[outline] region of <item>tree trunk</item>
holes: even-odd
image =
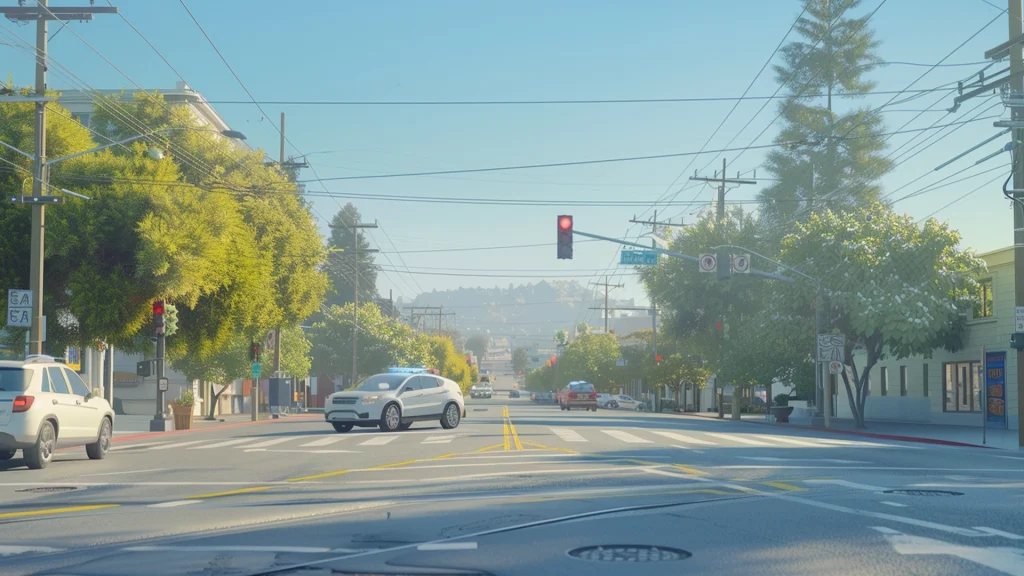
[[[211,400],[207,418],[207,420],[214,420],[215,416],[216,408],[218,404],[219,398],[223,392],[227,389],[230,384],[226,385],[223,385],[220,391],[215,394]]]

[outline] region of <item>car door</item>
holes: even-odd
[[[45,369],[53,394],[51,398],[51,411],[56,415],[58,423],[58,446],[74,445],[82,440],[83,436],[84,420],[83,413],[79,408],[81,399],[74,395],[61,367],[57,366],[50,366]]]
[[[429,407],[426,414],[440,416],[443,412],[443,408],[448,399],[448,394],[443,379],[435,376],[423,377],[425,381],[430,381],[424,383],[425,398]]]
[[[91,398],[91,392],[87,385],[78,374],[69,368],[64,367],[63,371],[70,385],[72,395],[75,397],[78,414],[77,419],[80,425],[83,438],[94,439],[98,434],[100,423],[104,413],[100,405],[104,403],[100,398]]]
[[[635,409],[637,404],[636,401],[627,395],[619,395],[617,401],[622,408],[631,409]]]
[[[406,381],[400,394],[400,398],[403,406],[403,416],[410,417],[419,417],[425,415],[425,408],[423,394],[421,376],[413,376]]]

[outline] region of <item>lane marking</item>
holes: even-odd
[[[385,445],[390,443],[397,439],[399,436],[391,434],[393,435],[383,435],[374,437],[364,441],[360,443],[360,445],[369,446]]]
[[[978,531],[953,526],[885,513],[856,509],[827,503],[796,496],[784,495],[776,495],[775,497],[784,500],[837,512],[891,521],[944,532],[962,536],[979,536]]]
[[[117,475],[132,474],[162,471],[169,469],[159,468],[157,469],[129,470],[123,471],[102,473],[88,474],[83,475],[80,477],[108,476]]]
[[[825,462],[841,464],[869,464],[869,461],[863,461],[836,459],[802,458],[791,458],[761,457],[738,456],[737,458],[748,460],[768,462],[800,462],[804,461],[811,462]]]
[[[905,504],[895,502],[887,501],[881,501],[880,503],[884,505],[886,505],[894,507],[907,507],[907,505]]]
[[[509,451],[511,446],[510,441],[510,437],[509,428],[507,420],[503,420],[503,447],[504,451]]]
[[[270,489],[270,486],[253,486],[255,487],[242,488],[233,490],[196,495],[187,497],[189,500],[198,500],[210,498],[230,496],[264,491]]]
[[[801,446],[814,447],[820,448],[823,447],[820,443],[778,435],[760,435],[763,437],[779,442]]]
[[[563,428],[555,428],[553,427],[549,429],[562,440],[568,442],[585,443],[589,441],[573,429]]]
[[[821,466],[799,465],[781,465],[777,466],[761,465],[729,465],[725,466],[717,466],[717,468],[728,469],[803,469],[836,470],[881,471],[910,471],[933,472],[976,472],[1024,473],[1024,468],[1018,469],[997,469],[993,468],[983,469],[943,468],[911,467],[873,466]]]
[[[674,432],[655,430],[649,430],[649,432],[680,442],[685,443],[701,445],[714,445],[716,443],[680,434]]]
[[[610,473],[616,473],[626,475],[637,475],[637,467],[609,467],[607,468],[579,468],[520,471],[514,470],[490,473],[468,474],[444,477],[429,477],[428,482],[452,482],[476,480],[476,479],[514,476],[526,476],[550,474],[556,474],[590,472],[599,472],[606,477]],[[390,484],[399,484],[415,482],[422,484],[422,479],[377,479],[373,480],[351,480],[345,484],[367,484],[371,485]],[[629,491],[634,491],[634,488],[629,488]]]
[[[706,432],[706,435],[729,441],[737,442],[754,446],[771,446],[771,444],[757,440],[754,440],[735,434],[716,433]]]
[[[350,471],[347,470],[339,470],[327,472],[306,476],[287,479],[286,482],[304,482],[326,478],[334,477],[346,474]]]
[[[328,454],[349,453],[353,453],[358,454],[360,451],[336,449],[319,449],[311,450],[289,449],[277,449],[255,448],[253,449],[245,449],[244,452],[269,452],[292,453]]]
[[[886,540],[892,547],[895,552],[902,555],[919,555],[954,556],[1011,576],[1024,576],[1024,550],[1006,547],[978,547],[962,545],[935,539],[899,533],[886,532],[877,530],[883,533]]]
[[[1024,540],[1024,536],[1019,535],[987,527],[974,527],[974,529],[979,531],[998,536],[1012,540]]]
[[[150,447],[165,444],[169,441],[162,441],[158,442],[154,442],[115,446],[110,448],[111,451],[118,450],[136,449],[137,448]]]
[[[686,446],[677,445],[673,445],[673,447],[680,449],[686,450],[698,454],[706,454],[706,452],[702,450],[693,449]]]
[[[56,553],[66,551],[62,548],[56,548],[44,546],[29,546],[7,545],[0,545],[0,557],[33,553]]]
[[[91,511],[96,510],[118,507],[118,504],[102,504],[100,505],[91,505],[75,506],[28,511],[16,512],[0,513],[0,519],[10,519],[70,513]]]
[[[804,491],[808,490],[805,488],[796,486],[782,482],[774,481],[763,481],[762,484],[782,490],[794,492]]]
[[[212,449],[236,445],[252,441],[254,438],[241,438],[237,439],[234,439],[196,447],[189,448],[189,450],[199,450]]]
[[[478,449],[473,451],[472,453],[478,453],[487,452],[501,448],[502,448],[502,444],[497,444],[495,445],[489,446]]]
[[[559,447],[552,447],[541,444],[531,442],[527,442],[524,444],[531,446],[540,450],[544,450],[557,451],[572,455],[579,455],[579,452],[571,449]]]
[[[176,507],[194,504],[202,502],[199,500],[191,499],[193,500],[182,500],[163,502],[149,505],[148,507],[155,508],[167,508]]]
[[[300,445],[300,447],[315,447],[326,446],[340,441],[345,439],[347,437],[340,435],[333,436],[329,436]]]
[[[429,543],[418,545],[416,549],[419,551],[447,551],[470,550],[476,550],[478,547],[477,542],[439,542],[435,543]]]
[[[682,470],[690,474],[702,476],[707,476],[710,474],[704,471],[694,468],[690,467],[680,464],[673,464],[672,466],[677,469]]]
[[[505,411],[514,445],[517,451],[523,450],[523,448],[515,427],[513,422],[508,414],[507,407],[505,407]]]
[[[454,435],[446,435],[442,436],[429,436],[422,441],[421,444],[438,444],[449,443],[457,437]]]
[[[879,526],[875,526],[870,528],[884,534],[902,534],[898,531],[887,527]]]
[[[809,479],[804,481],[805,483],[814,484],[825,484],[836,485],[849,488],[875,492],[881,492],[886,490],[889,488],[863,484],[844,480],[822,479]]]
[[[150,552],[171,551],[194,552],[244,552],[287,553],[324,553],[349,551],[344,549],[333,549],[324,547],[276,546],[168,546],[150,545],[152,546],[135,546],[123,548],[120,551],[129,552]]]
[[[246,449],[250,449],[263,448],[286,442],[287,442],[297,437],[289,436],[281,438],[276,438],[263,441],[252,444],[245,447]]]
[[[165,450],[163,449],[177,448],[199,444],[210,440],[193,440],[195,441],[178,442],[176,443],[166,444],[159,446],[155,446],[148,449],[148,451]]]
[[[621,430],[601,430],[601,432],[623,442],[635,444],[648,444],[652,442]]]

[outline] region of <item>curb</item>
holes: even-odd
[[[753,424],[817,431],[878,439],[949,446],[994,449],[999,449],[991,446],[939,439],[923,437],[885,434],[828,428],[796,424],[780,424],[771,422],[742,419],[738,422]],[[709,416],[690,414],[686,415],[713,420],[720,420],[715,416]],[[721,421],[734,421],[727,418]]]
[[[111,442],[117,442],[141,439],[167,435],[180,434],[210,430],[215,430],[271,423],[278,423],[287,422],[291,420],[308,420],[317,419],[316,415],[297,415],[287,419],[271,419],[273,418],[262,419],[255,422],[250,421],[206,426],[184,430],[175,430],[160,432],[142,432],[134,434],[113,437]]]

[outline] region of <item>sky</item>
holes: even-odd
[[[249,92],[260,102],[363,101],[569,100],[736,97],[747,89],[802,9],[798,0],[647,0],[479,1],[184,0]],[[115,5],[193,88],[203,94],[231,126],[276,159],[279,137],[274,127],[283,111],[287,116],[288,156],[306,154],[320,179],[684,153],[770,144],[777,128],[775,105],[759,100],[733,101],[570,105],[452,105],[448,106],[263,104],[264,118],[178,0],[122,0]],[[580,201],[628,201],[630,206],[508,206],[353,200],[365,221],[377,221],[381,228],[368,231],[372,245],[380,249],[378,288],[408,299],[420,292],[467,286],[505,286],[554,278],[623,283],[612,295],[647,301],[632,269],[617,265],[619,248],[610,242],[576,242],[574,260],[556,260],[556,215],[573,214],[576,230],[645,242],[643,226],[629,224],[630,219],[668,218],[690,224],[715,196],[713,188],[687,181],[696,172],[710,177],[726,157],[729,174],[763,175],[764,148],[652,160],[451,175],[309,182],[307,190],[326,194],[312,201],[325,235],[327,222],[353,194]],[[953,95],[943,90],[898,103],[914,93],[901,94],[884,112],[888,131],[913,129],[979,118],[926,149],[935,130],[894,135],[887,143],[899,165],[881,181],[898,198],[935,182],[950,183],[982,171],[994,170],[896,203],[894,208],[920,218],[932,215],[962,231],[964,245],[983,253],[1012,244],[1012,213],[1000,190],[1009,160],[1006,153],[975,168],[972,164],[1006,143],[1000,138],[939,172],[934,167],[997,133],[987,116],[1006,115],[998,97],[986,95],[965,103],[958,113],[946,113]],[[862,16],[883,4],[868,23],[881,43],[877,54],[889,64],[869,74],[880,92],[945,87],[982,69],[983,52],[1008,38],[1003,0],[865,0],[855,11]],[[107,15],[60,30],[51,23],[50,56],[93,88],[173,88],[180,79],[120,16]],[[8,29],[32,43],[35,29],[0,20],[0,72],[11,72],[16,86],[33,84],[33,61],[4,43]],[[750,96],[770,95],[778,86],[770,66],[750,87]],[[839,106],[882,106],[896,95],[880,94],[842,101]],[[729,191],[729,201],[753,200],[764,182]],[[499,250],[426,252],[422,250],[545,244]],[[52,73],[49,88],[74,88],[67,79]],[[84,0],[66,0],[58,5],[88,5]]]

